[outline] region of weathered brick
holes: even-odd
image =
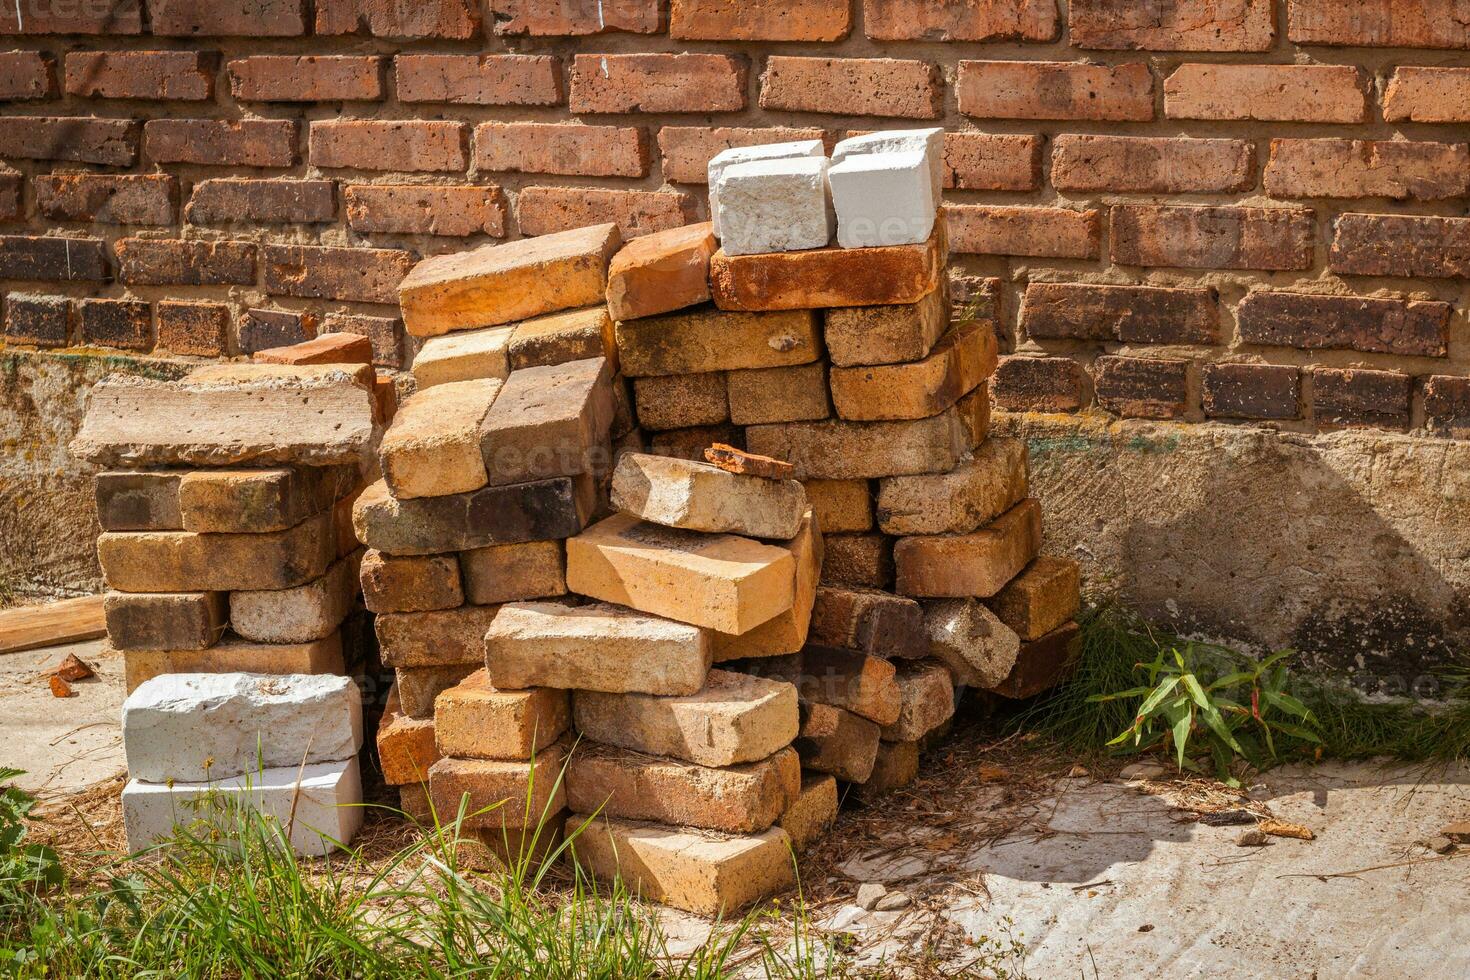
[[[1030,135],[967,133],[947,133],[944,142],[944,176],[946,188],[971,190],[1014,191],[1036,190],[1041,186],[1042,154],[1042,137]]]
[[[1255,144],[1245,140],[1174,137],[1139,137],[1063,134],[1053,140],[1051,181],[1058,190],[1092,192],[1104,191],[1134,193],[1223,193],[1250,190],[1255,184]]]
[[[664,28],[663,3],[659,0],[604,0],[594,3],[583,0],[490,0],[489,8],[495,23],[495,33],[503,35],[557,36],[586,36],[615,31],[648,34],[660,33]]]
[[[1128,265],[1203,268],[1282,270],[1309,269],[1313,263],[1315,213],[1310,209],[1128,205],[1112,207],[1110,224],[1112,261]]]
[[[0,159],[62,160],[125,167],[134,165],[138,155],[139,127],[137,121],[126,119],[100,119],[85,117],[0,116]]]
[[[4,321],[4,335],[7,343],[50,348],[67,346],[70,340],[72,313],[72,302],[65,297],[11,293],[5,298]]]
[[[1060,32],[1055,0],[981,0],[964,3],[936,3],[931,0],[864,0],[864,23],[867,36],[876,40],[947,41],[1009,41],[1042,42],[1055,40]]]
[[[256,244],[248,242],[179,240],[128,238],[117,241],[114,246],[119,265],[118,279],[130,285],[253,285],[256,280]]]
[[[693,199],[682,193],[670,192],[558,187],[527,187],[518,194],[517,213],[522,234],[542,235],[604,223],[616,223],[625,239],[682,226],[694,220]]]
[[[1367,78],[1361,69],[1346,65],[1276,65],[1182,64],[1164,82],[1165,116],[1172,119],[1281,121],[1336,123],[1360,123],[1368,120]]]
[[[1337,217],[1328,263],[1331,270],[1342,274],[1441,278],[1470,276],[1470,218],[1348,213]]]
[[[1069,12],[1069,31],[1072,44],[1083,49],[1179,51],[1269,51],[1275,39],[1275,4],[1270,0],[1186,0],[1165,4],[1143,4],[1128,0],[1072,0]]]
[[[135,35],[143,33],[141,0],[108,0],[102,3],[46,3],[28,2],[19,7],[0,8],[0,34],[11,35],[79,34],[90,35]]]
[[[1095,363],[1095,392],[1098,405],[1125,417],[1159,419],[1177,418],[1184,415],[1188,407],[1188,377],[1189,361],[1115,356],[1102,356]]]
[[[152,119],[144,127],[144,141],[147,155],[153,163],[187,163],[224,166],[289,167],[296,163],[297,124],[293,120],[259,119],[250,120]]]
[[[416,262],[412,253],[403,250],[350,247],[267,245],[264,254],[264,284],[267,292],[276,295],[388,304],[397,303],[397,287]]]
[[[891,589],[894,579],[893,538],[877,533],[855,534],[829,534],[824,539],[824,559],[821,571],[821,581],[826,584],[883,590]]]
[[[364,601],[368,609],[375,613],[403,613],[453,609],[464,604],[459,562],[454,555],[432,555],[416,557],[395,557],[369,549],[364,555],[360,570]]]
[[[624,320],[667,313],[708,302],[711,297],[708,272],[710,261],[718,246],[710,221],[650,235],[626,245],[610,262],[608,271],[607,310],[613,320]]]
[[[805,364],[819,359],[821,350],[818,323],[811,310],[764,312],[729,312],[700,307],[664,315],[616,323],[616,339],[624,373],[630,377],[681,375]]]
[[[990,61],[961,61],[958,66],[957,91],[959,111],[976,118],[1120,121],[1146,121],[1154,119],[1153,75],[1146,64],[1109,66],[1064,62]]]
[[[157,303],[157,346],[174,354],[217,358],[229,353],[229,332],[232,319],[230,308],[222,304],[167,301]]]
[[[1470,25],[1458,5],[1437,0],[1307,0],[1291,0],[1289,7],[1289,39],[1296,44],[1470,49]]]
[[[826,419],[831,415],[826,365],[820,362],[804,365],[729,372],[726,377],[731,421],[737,425],[746,425]]]
[[[911,363],[833,368],[830,375],[832,403],[839,418],[858,421],[871,421],[926,418],[938,414],[972,391],[993,373],[997,360],[997,337],[990,321],[956,322],[925,358]],[[785,421],[777,418],[757,421]]]
[[[44,281],[101,281],[107,278],[107,261],[104,243],[98,239],[19,236],[0,236],[0,279]]]
[[[708,179],[708,163],[717,154],[729,148],[818,139],[824,138],[824,130],[813,128],[805,129],[774,127],[750,128],[664,126],[658,132],[658,142],[663,162],[662,173],[667,180],[681,183],[706,184]]]
[[[723,372],[711,372],[635,378],[634,383],[635,401],[639,426],[654,431],[720,424],[730,419],[726,380]]]
[[[214,66],[213,56],[202,52],[170,51],[87,51],[67,53],[65,57],[65,89],[69,95],[104,98],[203,101],[213,98]]]
[[[923,61],[889,59],[819,58],[771,55],[761,82],[760,104],[763,109],[919,119],[932,119],[940,116],[943,100],[943,78],[937,66]]]
[[[306,10],[304,0],[232,0],[226,3],[201,2],[197,0],[149,0],[148,7],[151,32],[159,36],[241,36],[246,37],[299,36],[306,33]]]
[[[540,123],[488,122],[475,127],[475,164],[482,170],[585,176],[644,177],[649,172],[649,151],[646,131],[641,128]]]
[[[24,216],[23,188],[25,179],[21,173],[0,164],[0,220],[18,220]]]
[[[125,300],[83,299],[79,303],[81,338],[85,344],[143,351],[151,350],[153,344],[151,308],[149,303]]]
[[[1027,286],[1020,322],[1028,338],[1037,339],[1117,340],[1128,343],[1217,344],[1219,320],[1215,293],[1207,289],[1112,286],[1077,283],[1032,283]]]
[[[669,32],[674,39],[717,41],[793,41],[831,42],[845,39],[851,28],[851,0],[671,0]]]
[[[403,367],[404,355],[404,329],[402,321],[398,318],[349,313],[327,315],[321,329],[323,333],[352,333],[368,337],[373,350],[373,363],[378,366],[398,370]]]
[[[317,317],[311,313],[253,308],[246,311],[240,322],[238,330],[238,346],[241,353],[249,355],[259,351],[306,342],[317,335]]]
[[[576,55],[571,69],[570,108],[573,113],[666,113],[731,112],[745,109],[748,67],[742,57],[718,54],[659,54]]]
[[[420,55],[397,55],[395,65],[398,98],[405,103],[429,102],[483,105],[558,105],[565,101],[560,58],[544,55],[450,55],[424,54]]]
[[[467,40],[478,35],[481,22],[480,4],[474,0],[350,0],[316,0],[315,33],[320,35],[369,34],[373,36],[408,40],[427,39]]]
[[[1459,439],[1470,437],[1470,378],[1454,376],[1431,376],[1424,381],[1424,406],[1426,427],[1433,433]]]
[[[1300,370],[1293,366],[1238,363],[1214,363],[1205,366],[1202,373],[1202,406],[1206,416],[1263,420],[1291,420],[1300,417]]]
[[[991,395],[996,407],[1008,411],[1069,412],[1078,410],[1085,402],[1085,372],[1079,363],[1069,358],[1058,357],[1010,356],[1001,359],[991,383]]]
[[[1098,211],[1026,206],[950,205],[944,209],[951,250],[961,253],[1011,255],[1062,258],[1096,258],[1100,247],[1100,223]]]
[[[56,94],[57,87],[52,57],[48,52],[28,50],[17,50],[0,53],[0,101],[16,101],[48,98]]]
[[[160,174],[134,175],[112,175],[69,173],[36,176],[33,183],[38,213],[54,220],[98,222],[107,224],[168,225],[174,221],[177,182],[174,177]]]
[[[1317,367],[1311,370],[1313,415],[1319,424],[1349,427],[1374,427],[1407,429],[1410,418],[1411,377],[1397,372],[1356,369],[1336,369]]]
[[[243,101],[313,102],[318,101],[366,101],[382,99],[384,92],[383,77],[386,58],[374,56],[330,56],[255,55],[230,61],[226,66],[233,98]]]
[[[1274,197],[1386,197],[1396,199],[1433,200],[1465,196],[1470,190],[1470,148],[1462,143],[1449,143],[1331,139],[1273,139],[1265,174],[1265,189]]]
[[[1388,81],[1383,97],[1383,111],[1385,122],[1449,123],[1470,121],[1470,68],[1404,66],[1395,69]]]
[[[494,185],[474,186],[396,185],[349,185],[343,190],[348,223],[355,231],[453,236],[484,234],[502,238],[506,232],[506,199],[500,188]]]
[[[1250,343],[1311,349],[1347,349],[1367,352],[1436,357],[1448,356],[1450,304],[1439,302],[1408,302],[1397,300],[1265,291],[1250,293],[1240,304],[1237,317],[1240,340]]]
[[[332,222],[336,220],[335,183],[322,180],[222,178],[203,180],[195,183],[184,212],[187,221],[196,224],[247,222],[287,224]]]
[[[463,171],[467,166],[467,124],[453,121],[419,120],[328,120],[311,122],[309,136],[310,163],[318,167],[410,172]]]

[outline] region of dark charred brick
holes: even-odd
[[[151,308],[149,303],[129,300],[85,299],[80,302],[80,319],[82,340],[86,344],[149,352],[153,346]]]
[[[94,239],[22,236],[0,236],[0,279],[39,281],[105,281],[107,277],[107,263],[104,242]]]
[[[151,30],[155,35],[189,37],[204,36],[283,37],[302,36],[306,31],[306,0],[149,0],[148,7]]]
[[[1333,272],[1354,275],[1444,278],[1470,276],[1470,218],[1366,214],[1342,214],[1336,221],[1328,265]]]
[[[144,32],[140,0],[104,0],[53,3],[25,0],[20,5],[0,5],[0,35],[19,35],[78,34],[85,35],[136,35]]]
[[[1248,343],[1309,349],[1347,349],[1367,352],[1439,357],[1448,355],[1450,304],[1441,302],[1409,302],[1398,300],[1259,291],[1246,296],[1238,309],[1239,338]]]
[[[1429,430],[1443,436],[1460,439],[1470,438],[1470,378],[1451,376],[1431,376],[1424,383],[1424,404],[1426,425]]]
[[[386,304],[397,304],[397,287],[416,263],[413,254],[405,250],[350,247],[267,245],[265,252],[265,290],[274,295]]]
[[[315,316],[310,313],[261,309],[249,309],[239,325],[239,348],[241,353],[252,354],[262,350],[301,343],[314,338],[317,333]]]
[[[204,165],[253,167],[288,167],[295,164],[297,157],[297,123],[293,120],[273,119],[221,120],[197,119],[151,119],[144,125],[144,142],[148,157],[154,163],[188,163]]]
[[[157,343],[159,347],[173,354],[208,357],[226,356],[229,352],[229,331],[232,319],[230,308],[222,304],[163,301],[157,304]]]
[[[1269,420],[1290,420],[1300,417],[1300,371],[1293,366],[1223,363],[1205,365],[1202,375],[1202,402],[1205,413],[1211,417]]]
[[[1208,344],[1218,342],[1218,312],[1215,294],[1209,289],[1168,288],[1094,285],[1079,283],[1031,283],[1026,290],[1021,323],[1029,337],[1044,339],[1062,338],[1121,341],[1131,343]]]
[[[1079,362],[1063,357],[1010,356],[1002,358],[992,381],[991,396],[996,407],[1007,411],[1070,412],[1078,410],[1085,402],[1085,373]]]
[[[48,52],[16,50],[0,54],[0,100],[11,101],[42,99],[54,96],[57,90],[53,59]]]
[[[335,182],[326,180],[224,178],[204,180],[194,185],[185,213],[187,221],[197,224],[244,222],[292,224],[299,223],[322,223],[336,221]]]
[[[256,245],[250,242],[171,240],[130,238],[119,240],[114,246],[119,262],[119,280],[130,285],[252,285],[256,278]]]
[[[1397,372],[1357,369],[1319,368],[1312,369],[1312,398],[1315,420],[1321,425],[1407,429],[1410,419],[1411,377]]]
[[[1095,366],[1095,388],[1097,403],[1108,410],[1125,417],[1156,419],[1181,418],[1187,410],[1189,361],[1115,356],[1098,357]]]
[[[4,334],[7,343],[53,348],[68,346],[73,305],[67,297],[12,293],[5,300]]]
[[[57,220],[142,225],[170,225],[174,220],[177,179],[171,176],[156,174],[133,175],[71,174],[37,175],[33,183],[36,194],[37,209],[42,216]]]
[[[1081,630],[1075,622],[1069,622],[1037,640],[1022,644],[1016,663],[1008,677],[990,691],[1008,699],[1019,700],[1033,697],[1050,689],[1069,677],[1075,668],[1081,653]]]
[[[377,366],[397,370],[403,368],[404,356],[404,327],[401,319],[359,314],[335,314],[326,316],[321,333],[350,333],[368,337],[373,349],[373,363]]]
[[[113,166],[132,166],[137,160],[140,128],[135,120],[74,117],[0,116],[0,159],[62,160]]]

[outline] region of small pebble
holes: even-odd
[[[1432,837],[1424,843],[1426,847],[1438,854],[1446,854],[1456,851],[1456,843],[1444,835]]]
[[[873,911],[887,893],[886,887],[880,883],[870,882],[859,886],[855,901],[860,908],[869,911]]]
[[[874,907],[874,911],[894,911],[910,906],[912,899],[904,892],[890,892],[879,899]]]
[[[1259,847],[1267,844],[1267,835],[1263,832],[1257,829],[1253,829],[1242,832],[1236,841],[1237,846],[1246,847]]]

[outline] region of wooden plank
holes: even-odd
[[[0,610],[0,654],[4,654],[77,642],[103,637],[106,633],[102,594],[40,605]]]

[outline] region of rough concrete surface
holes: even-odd
[[[0,765],[26,770],[17,785],[45,799],[68,795],[126,771],[121,729],[121,709],[125,697],[123,656],[101,640],[0,656],[0,714],[4,719],[5,746],[0,751]],[[72,683],[77,697],[58,701],[51,693],[45,677],[72,652],[95,670],[97,677]]]

